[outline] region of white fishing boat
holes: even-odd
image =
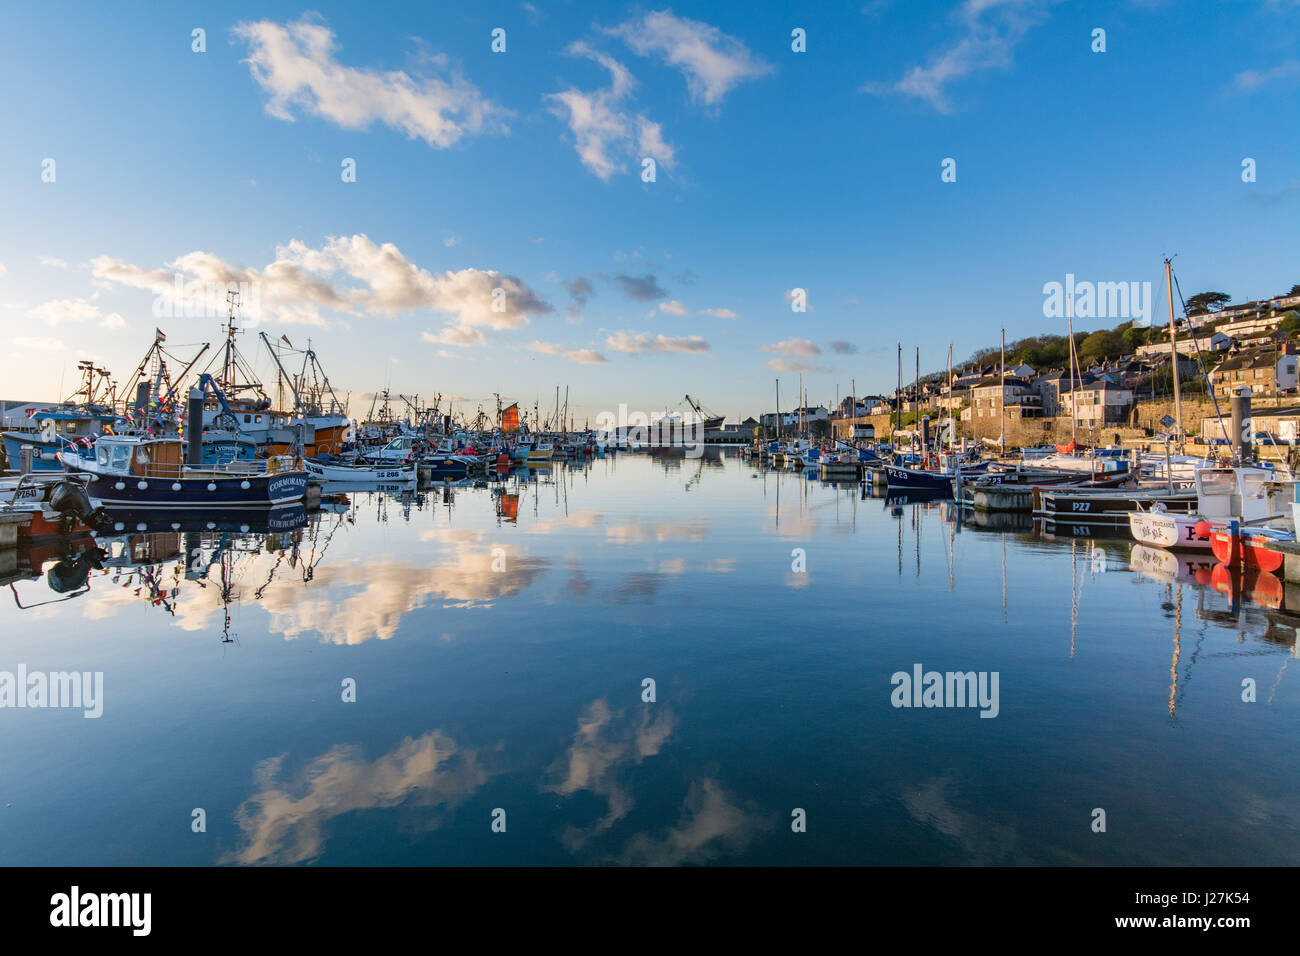
[[[1158,502],[1149,509],[1129,512],[1130,530],[1135,540],[1142,544],[1168,549],[1211,550],[1211,529],[1235,519],[1243,524],[1259,523],[1277,518],[1285,513],[1276,493],[1269,489],[1274,477],[1273,470],[1259,467],[1203,468],[1197,470],[1194,478],[1197,495],[1197,508],[1189,514],[1170,513]]]
[[[350,463],[339,461],[325,461],[318,459],[305,459],[302,465],[312,479],[325,482],[370,483],[414,483],[417,479],[416,462],[400,462],[389,464],[359,463]]]

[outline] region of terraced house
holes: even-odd
[[[1297,387],[1297,358],[1293,342],[1233,352],[1216,367],[1210,378],[1216,395],[1229,396],[1234,387],[1249,386],[1254,394],[1268,395],[1293,393]]]

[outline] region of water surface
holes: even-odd
[[[0,864],[1294,864],[1300,861],[1300,814],[1294,803],[1300,686],[1287,676],[1297,636],[1281,582],[1215,580],[1210,561],[1180,565],[1121,540],[962,524],[950,502],[899,503],[715,455],[699,460],[639,453],[519,475],[489,486],[350,495],[348,504],[267,527],[265,520],[103,535],[109,562],[82,587],[56,594],[45,577],[16,574],[0,613],[0,670],[104,672],[103,716],[87,720],[79,710],[0,709]],[[989,720],[971,708],[894,708],[890,675],[924,669],[999,673],[999,713]],[[1257,701],[1243,702],[1243,680],[1255,681]],[[806,833],[791,829],[796,807],[806,814]],[[192,831],[194,809],[204,810],[206,832]],[[1093,832],[1095,809],[1105,810],[1106,832]]]

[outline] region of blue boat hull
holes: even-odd
[[[888,488],[892,488],[950,492],[952,485],[952,477],[944,474],[931,472],[923,472],[886,465],[883,470]]]
[[[93,475],[87,487],[88,494],[106,508],[196,508],[267,507],[299,501],[305,496],[308,478],[306,472],[284,472],[270,475],[257,475],[142,479],[135,476]]]
[[[21,448],[24,444],[33,446],[33,472],[50,472],[62,470],[56,452],[70,447],[67,442],[43,442],[36,435],[20,433],[4,433],[3,439],[8,468],[15,471],[19,470],[21,461]]]

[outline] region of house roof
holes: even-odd
[[[991,388],[996,387],[1000,384],[1007,386],[1017,386],[1028,387],[1029,383],[1025,379],[1009,376],[1004,379],[1000,376],[996,375],[988,375],[971,385],[972,389],[981,388]]]
[[[1257,368],[1274,367],[1282,355],[1274,350],[1265,348],[1244,350],[1228,356],[1215,368],[1215,372],[1253,369]]]
[[[1099,378],[1092,381],[1082,383],[1076,388],[1069,391],[1119,390],[1126,391],[1131,391],[1132,389],[1124,387],[1104,378]]]

